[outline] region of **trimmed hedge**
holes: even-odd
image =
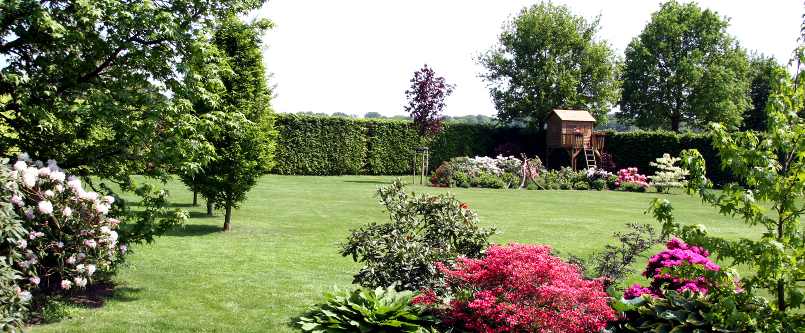
[[[648,164],[665,153],[678,156],[683,149],[698,149],[705,159],[707,164],[708,177],[717,184],[725,184],[731,177],[728,171],[722,170],[719,156],[712,146],[710,135],[699,133],[677,133],[662,131],[636,131],[634,132],[609,132],[606,139],[605,151],[611,154],[617,166],[621,168],[634,166],[638,168],[642,174],[653,174],[656,170]]]
[[[284,114],[277,117],[275,125],[279,133],[278,138],[276,156],[276,165],[273,169],[273,173],[293,175],[329,175],[358,174],[362,173],[367,153],[366,136],[366,128],[357,121],[351,119],[331,117],[321,117]]]
[[[421,144],[416,132],[409,121],[389,120],[371,120],[284,114],[279,114],[276,123],[279,135],[274,173],[298,175],[342,175],[346,174],[401,175],[411,173],[413,150]],[[544,158],[545,146],[544,132],[525,129],[483,125],[447,123],[444,130],[433,139],[429,164],[432,171],[443,162],[457,156],[495,156],[499,154],[519,156],[520,152],[531,156],[538,154]],[[676,156],[684,149],[697,148],[706,159],[710,178],[719,185],[729,179],[729,173],[721,170],[720,161],[710,142],[710,138],[707,134],[638,131],[634,132],[609,132],[604,150],[611,153],[618,167],[638,167],[642,173],[652,174],[655,170],[648,164],[666,152]]]

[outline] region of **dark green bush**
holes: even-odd
[[[364,265],[354,277],[354,283],[369,287],[383,287],[394,285],[401,290],[420,290],[434,285],[439,278],[434,262],[448,262],[459,256],[478,257],[488,244],[488,239],[495,231],[481,228],[477,225],[477,215],[450,194],[422,194],[418,195],[406,193],[403,184],[398,180],[391,185],[377,189],[378,197],[390,215],[390,221],[382,224],[371,223],[353,231],[341,249],[341,253]]]
[[[473,178],[471,185],[476,187],[497,189],[501,189],[506,187],[506,183],[499,177],[489,173],[482,173],[477,176]]]
[[[586,181],[581,181],[573,184],[573,189],[576,190],[590,190],[590,184]]]
[[[387,120],[373,120],[371,121],[362,121],[361,124],[367,128],[367,150],[365,172],[367,174],[380,175],[401,175],[411,173],[413,162],[413,153],[415,149],[421,145],[419,137],[410,122]],[[434,164],[430,167],[434,168],[440,164]]]
[[[619,189],[626,192],[645,192],[647,191],[646,187],[633,183],[629,182],[625,182],[620,185]]]
[[[464,172],[454,172],[453,175],[453,179],[456,187],[469,188],[470,186],[471,181],[469,175],[468,175]]]
[[[603,179],[596,179],[590,183],[590,187],[595,190],[601,191],[607,188],[607,180]]]
[[[745,292],[732,295],[720,295],[716,297],[694,293],[689,291],[678,293],[674,291],[667,291],[664,299],[647,296],[622,303],[616,301],[615,308],[623,312],[623,318],[607,330],[614,333],[629,332],[763,332],[799,332],[803,323],[786,322],[782,323],[774,317],[772,309],[765,300],[759,297],[753,297]]]
[[[423,307],[411,304],[414,293],[410,291],[397,292],[393,287],[372,289],[360,288],[352,291],[340,291],[325,294],[325,302],[312,307],[308,312],[299,318],[297,324],[303,332],[321,332],[342,333],[363,332],[414,333],[435,332],[434,328],[439,322],[436,318],[426,313]]]

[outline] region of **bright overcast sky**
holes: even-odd
[[[477,75],[484,69],[474,61],[478,54],[494,44],[504,22],[523,7],[537,2],[518,0],[408,0],[404,1],[376,0],[270,0],[256,15],[269,18],[277,25],[265,38],[265,54],[267,69],[272,75],[270,83],[276,86],[273,107],[280,112],[310,111],[328,113],[340,112],[357,115],[373,111],[389,116],[403,113],[404,95],[414,71],[426,63],[456,86],[455,92],[447,99],[447,115],[496,114],[485,84]],[[714,0],[698,2],[703,7],[712,9],[731,19],[728,32],[738,39],[743,47],[774,56],[781,62],[787,62],[796,44],[803,9],[802,0]],[[567,4],[575,13],[588,17],[601,16],[599,37],[609,41],[621,56],[631,39],[640,32],[662,1],[624,0],[568,0],[553,2]]]

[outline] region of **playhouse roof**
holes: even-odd
[[[552,112],[557,115],[561,120],[566,121],[586,121],[595,122],[596,120],[588,111],[578,110],[560,110],[556,109]]]

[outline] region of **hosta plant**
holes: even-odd
[[[376,332],[399,333],[414,333],[437,332],[433,329],[438,323],[436,318],[426,313],[423,307],[411,303],[415,293],[411,291],[396,291],[393,287],[372,289],[360,287],[351,291],[337,291],[325,294],[325,301],[312,307],[309,311],[298,319],[297,324],[303,332],[328,333]]]
[[[459,256],[476,258],[489,243],[488,239],[495,231],[478,227],[478,215],[450,194],[407,194],[401,181],[397,180],[391,185],[379,188],[377,193],[381,203],[389,213],[391,219],[386,223],[371,223],[353,231],[342,247],[341,253],[364,265],[354,277],[354,282],[367,287],[383,287],[394,285],[399,289],[416,290],[432,286],[438,279],[438,272],[434,264],[438,261],[450,261]]]

